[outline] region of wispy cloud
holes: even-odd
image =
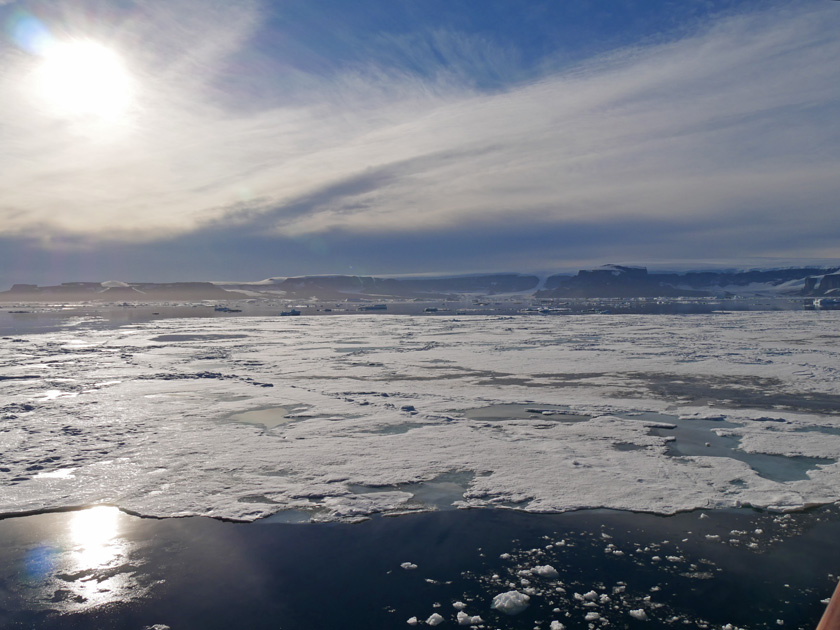
[[[834,4],[804,2],[721,19],[677,40],[618,50],[577,67],[523,82],[518,79],[516,53],[455,31],[391,36],[394,51],[408,59],[401,71],[372,62],[327,75],[290,75],[295,94],[284,101],[281,86],[274,85],[275,102],[248,102],[249,96],[220,94],[233,55],[242,63],[261,18],[258,5],[216,3],[198,13],[192,5],[148,3],[126,16],[114,45],[125,47],[142,95],[127,127],[100,130],[54,120],[36,110],[25,84],[27,57],[7,50],[0,76],[0,90],[14,99],[0,98],[0,116],[6,141],[0,163],[0,225],[4,234],[72,234],[134,240],[220,229],[290,237],[341,232],[359,235],[449,232],[527,223],[543,226],[667,223],[702,228],[710,238],[761,231],[784,233],[794,240],[805,224],[826,221],[840,196],[840,63],[840,11]],[[491,91],[463,79],[483,66],[486,76],[503,78]],[[441,57],[452,71],[439,72]]]

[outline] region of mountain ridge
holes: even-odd
[[[707,270],[672,272],[649,272],[647,267],[609,264],[598,267],[579,270],[577,274],[554,274],[543,277],[534,274],[496,273],[436,277],[351,275],[336,274],[275,277],[253,282],[69,282],[53,286],[18,284],[0,293],[0,301],[101,301],[230,300],[265,297],[280,297],[300,299],[413,299],[420,298],[439,299],[454,295],[494,295],[517,294],[546,299],[561,298],[648,298],[759,296],[794,297],[819,297],[840,296],[840,266],[815,266],[741,270]]]

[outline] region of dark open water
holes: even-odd
[[[503,510],[446,511],[375,519],[357,524],[226,523],[203,518],[150,520],[101,509],[104,527],[77,511],[0,520],[0,628],[147,628],[159,623],[175,630],[220,629],[411,628],[405,622],[412,617],[424,620],[437,611],[445,620],[441,627],[456,627],[454,602],[464,602],[468,614],[482,616],[484,628],[545,628],[555,619],[568,628],[683,628],[737,626],[748,628],[814,628],[840,573],[840,510],[834,507],[783,517],[746,510],[683,514],[671,517],[601,511],[542,516]],[[513,581],[519,590],[533,589],[530,608],[513,618],[491,609],[492,597],[509,589]],[[554,566],[560,577],[542,577],[518,573],[544,564]],[[636,620],[628,611],[644,609],[649,621]],[[595,611],[601,619],[587,621],[584,616]],[[416,569],[400,568],[405,561],[418,565]],[[597,599],[576,598],[593,591]]]

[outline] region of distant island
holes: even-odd
[[[544,277],[529,274],[503,273],[449,277],[386,277],[339,275],[279,277],[253,282],[180,282],[166,283],[109,281],[97,282],[69,282],[53,286],[18,284],[0,293],[0,302],[70,301],[137,302],[228,300],[255,298],[319,299],[326,300],[369,299],[445,299],[450,296],[479,295],[488,296],[519,295],[542,299],[587,298],[774,297],[840,297],[840,267],[804,267],[726,271],[650,272],[645,268],[610,264],[572,274],[557,274]]]

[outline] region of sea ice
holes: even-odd
[[[401,317],[303,318],[296,324],[274,317],[166,319],[109,328],[79,327],[0,339],[1,515],[106,502],[146,516],[207,516],[250,521],[287,509],[311,515],[312,520],[359,520],[377,513],[397,513],[436,508],[418,488],[446,474],[458,475],[452,501],[459,507],[502,507],[544,512],[596,507],[663,513],[745,505],[784,511],[840,500],[840,439],[835,416],[825,413],[840,401],[840,348],[819,341],[834,334],[835,321],[808,313],[786,312],[688,316],[680,319],[645,316],[574,317],[506,320],[490,317]],[[676,433],[692,423],[712,446],[690,456],[670,455]],[[229,421],[258,410],[292,410],[293,420],[266,430],[263,424]],[[772,467],[780,461],[797,475],[770,479],[749,465],[755,455]],[[466,411],[495,406],[520,407],[524,412],[484,420]],[[338,324],[350,353],[335,345]]]
[[[477,625],[483,623],[483,619],[479,616],[471,616],[462,611],[459,611],[456,616],[457,623],[462,626]]]
[[[545,578],[554,578],[559,577],[559,573],[553,566],[549,565],[542,566],[535,566],[529,571],[534,575]]]
[[[492,608],[509,615],[515,615],[524,611],[529,605],[530,597],[526,594],[514,590],[496,595],[493,599]]]
[[[433,613],[426,621],[427,624],[431,626],[436,626],[442,623],[444,619],[441,615],[437,613]]]

